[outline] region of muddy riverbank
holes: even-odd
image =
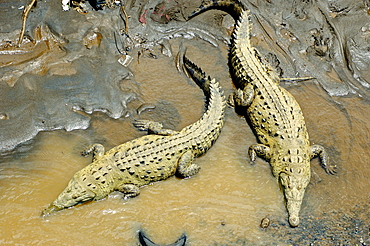
[[[63,12],[60,1],[38,2],[28,16],[24,47],[12,48],[21,28],[22,10],[28,1],[9,1],[0,2],[1,17],[0,112],[0,245],[138,245],[137,233],[142,228],[158,245],[173,242],[183,233],[187,233],[189,245],[370,245],[369,181],[370,135],[369,50],[370,26],[369,3],[365,1],[350,3],[343,1],[316,2],[304,1],[263,1],[245,2],[253,14],[253,43],[284,77],[314,76],[316,80],[294,83],[281,83],[298,100],[305,117],[311,142],[327,147],[331,163],[338,165],[338,173],[333,176],[326,174],[316,159],[312,161],[313,176],[302,205],[300,226],[296,228],[289,227],[282,193],[267,163],[259,158],[254,166],[248,163],[247,148],[257,140],[247,123],[230,108],[226,109],[226,123],[219,139],[207,154],[195,161],[203,168],[198,174],[188,179],[173,178],[146,186],[136,198],[123,200],[119,193],[113,193],[108,198],[66,210],[44,219],[40,218],[40,213],[64,188],[74,173],[90,163],[91,158],[81,157],[80,152],[89,144],[101,142],[107,149],[145,134],[132,127],[134,119],[152,119],[163,123],[165,127],[178,130],[196,121],[202,114],[204,107],[202,91],[177,67],[177,53],[187,47],[187,56],[211,76],[219,80],[228,96],[233,90],[227,62],[228,49],[227,45],[234,21],[221,11],[210,11],[186,23],[185,18],[201,1],[128,1],[124,7],[128,17],[127,30],[124,16],[119,7],[95,11],[87,4],[88,13],[81,14],[74,10]],[[263,218],[268,218],[271,224],[265,229],[259,228]]]

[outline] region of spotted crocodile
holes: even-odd
[[[310,180],[310,160],[316,156],[320,158],[322,167],[330,174],[335,174],[335,166],[328,166],[328,159],[325,149],[319,145],[310,145],[309,138],[301,108],[295,99],[289,92],[279,85],[280,79],[276,72],[262,59],[258,52],[250,43],[250,31],[252,27],[249,10],[240,2],[236,0],[207,0],[197,9],[190,14],[189,19],[210,9],[218,9],[227,12],[236,20],[236,24],[231,42],[229,58],[230,70],[237,90],[229,97],[229,103],[244,115],[255,133],[260,143],[251,145],[248,151],[250,159],[254,163],[257,155],[269,162],[272,169],[272,173],[281,184],[283,188],[290,224],[293,228],[299,225],[299,212],[306,188]]]
[[[195,65],[184,56],[184,65],[188,73],[203,91],[207,100],[207,109],[199,120],[178,132],[173,130],[162,129],[162,124],[146,120],[138,120],[134,124],[137,128],[148,131],[149,135],[124,143],[104,153],[104,147],[100,144],[95,144],[87,148],[82,154],[86,155],[93,152],[93,162],[81,170],[75,173],[65,189],[49,207],[42,211],[42,216],[92,200],[99,200],[105,197],[113,191],[120,191],[128,197],[133,197],[139,195],[141,187],[153,182],[166,179],[175,174],[180,177],[189,177],[195,175],[201,167],[193,162],[194,158],[201,156],[211,147],[218,137],[224,124],[224,111],[226,103],[223,91],[218,82],[208,77]]]

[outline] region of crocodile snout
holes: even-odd
[[[289,219],[289,223],[291,226],[292,227],[297,227],[299,224],[299,217],[297,216],[290,216]]]
[[[48,216],[57,211],[61,210],[63,209],[56,206],[53,204],[50,205],[50,206],[42,211],[41,216],[44,217]]]

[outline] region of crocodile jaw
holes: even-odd
[[[293,227],[297,227],[299,224],[299,214],[301,206],[305,191],[310,179],[310,173],[305,173],[303,176],[301,172],[300,175],[292,175],[292,173],[288,174],[284,172],[279,174],[280,180],[284,190],[284,194],[286,201],[286,206],[289,216],[289,224]],[[309,168],[308,171],[309,172]]]
[[[51,203],[49,207],[43,210],[41,215],[44,217],[49,215],[53,213],[73,206],[87,201],[93,200],[96,196],[92,191],[83,188],[80,184],[78,176],[75,175],[64,190],[53,203]]]
[[[289,224],[293,227],[297,227],[299,224],[299,213],[302,201],[303,200],[294,200],[290,199],[289,201],[287,198],[287,209],[289,216]]]

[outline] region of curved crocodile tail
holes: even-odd
[[[200,6],[196,9],[188,16],[188,20],[200,14],[212,9],[216,9],[227,12],[229,14],[236,20],[238,20],[240,16],[243,11],[247,10],[246,6],[238,0],[206,0],[202,2],[201,6]]]
[[[184,55],[183,59],[184,65],[186,69],[187,72],[194,81],[203,91],[206,97],[207,104],[206,108],[209,109],[210,107],[210,101],[213,103],[220,104],[220,108],[223,113],[223,109],[225,102],[224,93],[218,82],[214,79],[211,79],[211,77],[206,75],[199,67],[192,62]],[[215,97],[215,93],[219,95]],[[213,102],[212,101],[213,99],[215,101]],[[220,97],[217,99],[215,98]]]
[[[207,98],[207,102],[210,96],[210,88],[211,78],[204,73],[199,67],[192,62],[185,56],[183,56],[183,61],[187,72],[197,85],[202,89],[204,93]]]

